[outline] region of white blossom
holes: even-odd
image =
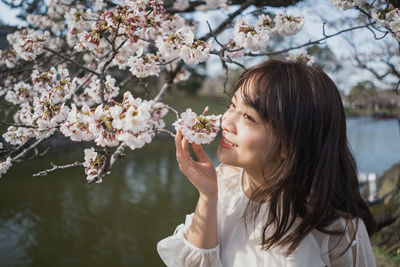
[[[255,52],[265,48],[270,38],[271,31],[265,27],[260,27],[260,24],[256,27],[249,24],[245,18],[241,18],[236,21],[234,29],[234,41],[238,47],[243,47],[251,50]]]
[[[227,43],[224,45],[227,50],[226,49],[225,55],[230,58],[236,58],[243,57],[245,52],[242,46],[238,46],[234,40],[233,39],[229,39]]]
[[[276,29],[279,34],[284,36],[289,35],[293,35],[299,32],[302,27],[304,23],[303,17],[302,16],[298,16],[296,17],[291,15],[278,13],[275,17],[274,20]]]
[[[0,50],[0,66],[5,65],[6,65],[7,68],[14,68],[16,65],[18,60],[18,56],[16,55],[15,51],[11,49],[6,49],[8,50]]]
[[[104,98],[106,101],[110,100],[115,97],[119,94],[119,87],[116,87],[115,84],[116,80],[109,75],[108,76],[107,74],[106,79],[104,86]],[[88,94],[97,104],[102,103],[101,94],[101,83],[100,79],[94,79],[91,83],[89,87],[86,91]]]
[[[290,53],[290,54],[286,59],[289,61],[296,62],[300,62],[304,63],[309,66],[312,66],[314,62],[314,57],[307,54],[307,51],[303,49],[302,49],[297,53]]]
[[[130,68],[131,73],[137,77],[139,78],[143,78],[152,75],[158,76],[160,71],[160,68],[158,64],[158,58],[152,54],[148,53],[144,55],[139,55],[130,57],[127,64]]]
[[[36,136],[36,131],[32,128],[19,127],[9,126],[7,130],[3,135],[4,140],[12,145],[20,145],[24,143],[28,140]]]
[[[213,49],[211,44],[201,40],[196,40],[190,45],[184,45],[181,47],[180,56],[186,63],[193,64],[197,64],[203,62],[209,58],[210,54],[210,53]]]
[[[363,5],[367,1],[363,0],[331,0],[332,3],[337,7],[344,10],[351,9],[357,6],[359,7]]]
[[[188,0],[178,0],[173,2],[173,8],[179,11],[182,11],[187,9],[190,5]]]
[[[206,144],[210,143],[214,140],[217,135],[220,128],[220,120],[222,115],[213,115],[205,116],[204,113],[208,110],[208,106],[202,115],[198,115],[189,108],[181,114],[181,118],[173,123],[176,131],[181,130],[183,136],[191,143],[195,142],[197,144]]]
[[[24,30],[16,32],[13,38],[15,38],[12,44],[15,51],[20,57],[28,61],[35,59],[38,55],[44,52],[44,43],[49,36],[49,32],[47,30],[43,35],[40,31]]]
[[[11,158],[12,157],[6,157],[8,158],[4,161],[0,162],[0,179],[4,173],[5,174],[12,165]]]
[[[13,90],[8,90],[5,99],[7,101],[14,104],[21,104],[30,100],[31,98],[33,101],[33,97],[37,96],[37,92],[33,90],[32,86],[22,81],[14,85],[14,86]]]
[[[175,76],[173,82],[176,83],[183,81],[184,81],[188,80],[191,74],[189,71],[184,68],[182,68]]]
[[[83,165],[85,168],[85,173],[87,177],[88,182],[92,182],[101,172],[101,168],[102,168],[104,162],[104,158],[100,153],[96,152],[94,148],[89,148],[91,149],[85,149],[84,152],[84,161]],[[96,182],[97,183],[101,183],[102,181],[101,177],[99,177]]]
[[[70,138],[73,141],[89,141],[94,139],[95,137],[92,132],[89,131],[89,122],[91,114],[90,108],[86,106],[82,106],[81,110],[78,110],[75,104],[73,104],[64,123],[61,124],[60,129],[63,135]]]
[[[371,10],[371,14],[372,18],[376,21],[376,23],[382,27],[388,28],[395,39],[396,38],[399,42],[400,40],[400,10],[397,8],[387,8],[389,9],[385,9],[377,10],[375,9]]]

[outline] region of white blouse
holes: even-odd
[[[249,200],[242,189],[242,179],[243,169],[220,164],[217,168],[218,180],[218,203],[217,207],[218,217],[218,245],[211,249],[204,249],[198,248],[185,239],[184,235],[191,223],[194,214],[187,215],[185,223],[178,226],[173,235],[161,240],[157,245],[158,253],[166,265],[171,267],[202,266],[221,267],[219,266],[240,267],[266,266],[271,267],[285,266],[289,267],[302,266],[314,267],[327,266],[353,266],[353,260],[352,249],[348,249],[344,255],[340,255],[350,242],[350,238],[347,230],[344,238],[325,234],[315,229],[304,238],[293,253],[286,257],[282,250],[274,249],[262,250],[260,246],[263,226],[267,215],[267,203],[263,204],[255,223],[253,219],[248,219],[246,228],[243,217],[244,211]],[[353,219],[354,230],[358,220],[358,227],[355,240],[351,246],[356,246],[356,266],[376,266],[366,227],[361,219]],[[339,219],[330,225],[329,229],[344,229],[346,224],[345,219]]]

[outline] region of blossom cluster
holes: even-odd
[[[207,106],[205,110],[202,115],[198,115],[189,108],[184,112],[182,113],[180,118],[173,124],[176,131],[180,130],[185,138],[191,143],[202,144],[206,144],[210,143],[214,140],[218,133],[220,128],[220,120],[222,115],[210,115],[206,116],[203,114],[209,110]]]
[[[3,173],[4,175],[12,165],[11,158],[12,157],[7,157],[5,161],[0,162],[0,179]]]
[[[99,153],[93,148],[89,148],[91,149],[85,149],[84,152],[84,161],[83,165],[85,168],[85,173],[87,177],[88,182],[93,182],[96,178],[96,183],[101,183],[102,181],[101,177],[98,177],[104,164],[105,156],[100,153]]]
[[[122,141],[132,149],[143,147],[146,143],[150,143],[157,129],[165,127],[163,117],[167,114],[168,110],[164,104],[159,102],[143,100],[139,98],[134,98],[130,92],[125,92],[123,100],[121,104],[112,100],[112,104],[100,104],[93,111],[84,104],[80,110],[73,104],[64,123],[61,125],[60,130],[64,135],[70,138],[74,141],[85,141],[94,140],[98,146],[117,146]]]
[[[20,109],[15,113],[14,118],[15,122],[26,126],[18,127],[10,126],[7,130],[3,137],[6,141],[13,145],[22,144],[31,138],[42,138],[50,136],[61,123],[64,122],[69,112],[69,108],[65,105],[65,101],[69,99],[76,89],[76,79],[71,80],[67,69],[60,67],[56,70],[53,66],[49,71],[40,73],[37,69],[33,71],[31,77],[32,85],[21,81],[14,85],[14,87],[7,91],[5,99],[11,103],[19,105]]]
[[[226,46],[229,46],[232,51],[242,47],[254,51],[258,51],[266,47],[270,38],[274,33],[278,33],[281,35],[294,35],[302,28],[304,21],[302,16],[293,16],[291,15],[278,13],[273,20],[267,15],[261,14],[253,27],[244,17],[237,20],[234,29],[234,41],[230,40]],[[242,56],[240,54],[231,54],[230,57]]]
[[[13,46],[15,52],[22,58],[28,61],[35,59],[39,55],[44,52],[44,44],[46,40],[49,36],[49,32],[47,31],[43,34],[39,31],[34,31],[30,29],[24,29],[16,32],[7,36],[8,40]]]
[[[358,6],[359,7],[360,7],[367,2],[364,0],[331,0],[332,3],[337,7],[344,10],[351,9]]]
[[[302,49],[297,53],[290,53],[288,57],[286,57],[286,60],[294,62],[301,62],[309,66],[312,66],[315,60],[313,56],[308,55],[306,50]]]
[[[399,42],[400,40],[400,10],[397,8],[386,8],[388,9],[384,9],[378,10],[374,9],[371,11],[371,15],[374,20],[375,20],[377,24],[390,30],[394,38],[396,38]]]

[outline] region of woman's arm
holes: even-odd
[[[192,223],[186,233],[185,238],[191,243],[197,247],[205,249],[215,248],[218,244],[217,215],[217,198],[211,198],[200,195],[196,208]]]
[[[196,208],[193,220],[185,235],[185,238],[194,245],[199,248],[206,249],[215,248],[218,244],[217,215],[217,203],[218,197],[217,176],[214,165],[205,153],[201,146],[193,143],[192,147],[199,161],[194,161],[190,155],[189,150],[189,144],[187,140],[182,138],[182,134],[179,130],[175,139],[177,161],[181,171],[199,191],[200,196]]]

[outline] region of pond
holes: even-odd
[[[198,195],[186,178],[180,173],[174,157],[175,151],[172,138],[157,140],[140,150],[129,152],[127,156],[116,163],[111,174],[105,178],[102,184],[86,185],[83,169],[72,169],[55,173],[45,177],[31,177],[30,174],[49,167],[50,161],[60,165],[83,159],[83,146],[67,146],[40,159],[14,166],[0,181],[0,266],[163,266],[156,250],[156,243],[161,239],[173,233],[176,226],[184,220],[184,215],[193,211]],[[381,173],[400,159],[400,142],[399,127],[396,120],[377,121],[370,118],[348,118],[349,141],[358,161],[360,171]],[[217,143],[205,147],[209,155],[215,153]],[[215,156],[212,160],[217,164]]]

